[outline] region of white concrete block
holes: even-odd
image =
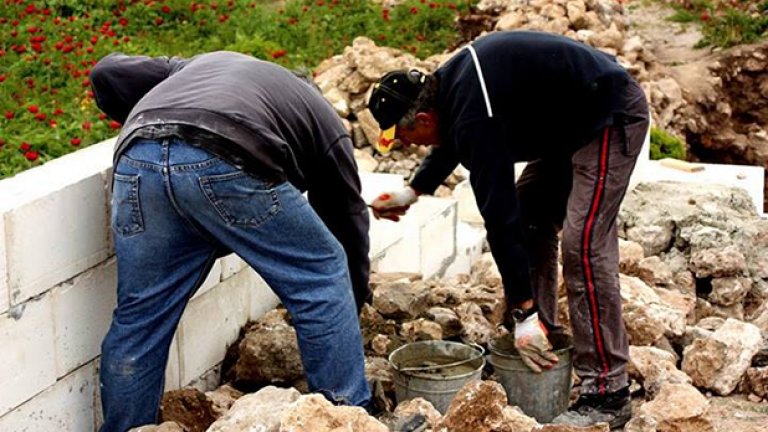
[[[406,186],[403,175],[379,173],[370,173],[360,172],[359,174],[362,186],[361,195],[365,202],[368,203],[372,202],[376,197],[382,193],[401,189]]]
[[[635,167],[630,177],[630,181],[628,186],[628,190],[632,190],[643,178],[651,168],[652,161],[650,159],[650,127],[647,131],[641,151],[636,162]]]
[[[457,224],[456,243],[457,252],[455,259],[446,270],[444,276],[449,277],[462,273],[465,274],[470,274],[472,264],[480,258],[486,238],[486,232],[484,228],[479,227],[466,223],[460,222]]]
[[[223,360],[227,346],[237,339],[241,326],[247,322],[250,310],[250,286],[241,277],[235,276],[219,284],[188,304],[179,326],[180,380],[182,386],[190,382]]]
[[[221,263],[221,281],[225,280],[235,275],[248,266],[249,265],[234,253],[219,259]]]
[[[106,259],[109,253],[108,236],[107,196],[104,179],[101,173],[95,173],[66,183],[67,175],[48,177],[45,171],[38,171],[35,181],[49,185],[49,193],[35,200],[9,210],[4,213],[6,249],[11,303],[17,304],[48,290],[57,284],[68,279]]]
[[[56,377],[52,300],[49,294],[37,300],[31,301],[12,307],[7,313],[0,316],[0,346],[2,350],[0,358],[0,417],[55,383]]]
[[[178,340],[179,336],[177,331],[172,341],[169,351],[169,357],[165,372],[165,391],[175,390],[181,388],[181,380],[179,346]]]
[[[458,219],[463,222],[480,226],[484,226],[484,220],[478,208],[475,197],[468,180],[465,180],[456,185],[452,194],[453,198],[457,200],[458,204]]]
[[[372,256],[372,270],[379,272],[417,272],[427,278],[439,275],[446,269],[455,255],[456,211],[456,204],[455,200],[425,196],[419,199],[399,222],[383,221],[372,224],[371,239],[375,238],[380,230],[386,230],[395,241]]]
[[[457,208],[455,200],[432,198],[435,202],[430,204],[429,212],[424,212],[424,221],[420,234],[420,270],[424,279],[442,275],[456,256],[456,240]]]
[[[203,294],[207,292],[214,287],[219,284],[222,279],[222,267],[221,260],[216,260],[213,265],[206,278],[198,289],[193,296],[192,299],[196,298]]]
[[[89,363],[65,377],[44,391],[11,412],[0,418],[0,430],[7,432],[50,432],[54,431],[79,432],[92,432],[94,428],[94,412],[95,392],[98,380],[94,363]]]
[[[5,224],[2,209],[0,209],[0,314],[7,312],[10,302],[9,278],[7,268],[7,261],[5,228]]]
[[[101,343],[109,328],[116,303],[117,268],[115,259],[110,259],[103,264],[91,269],[72,280],[52,289],[57,378],[63,376],[82,365],[91,361],[99,355]]]
[[[246,267],[235,277],[240,277],[243,282],[248,288],[250,296],[250,314],[249,318],[253,320],[257,319],[280,304],[280,300],[261,276],[250,267]]]

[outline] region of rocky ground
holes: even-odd
[[[632,381],[634,416],[625,432],[764,431],[768,420],[768,221],[758,218],[745,191],[726,187],[700,187],[658,183],[641,185],[626,197],[619,219],[621,242],[621,286],[625,322],[631,343],[629,368]],[[507,332],[499,325],[505,308],[499,274],[489,254],[485,254],[468,275],[425,281],[412,274],[372,274],[374,302],[360,314],[367,358],[367,373],[385,416],[371,417],[361,409],[332,406],[321,397],[307,392],[290,317],[281,308],[246,326],[223,362],[220,387],[208,392],[188,388],[166,393],[162,408],[163,424],[137,428],[134,432],[171,431],[405,431],[415,415],[425,417],[431,431],[604,431],[608,428],[573,429],[541,424],[507,403],[506,393],[488,369],[481,380],[463,387],[444,416],[422,399],[395,404],[393,373],[385,357],[397,347],[418,340],[452,340],[483,345]],[[688,139],[692,159],[768,166],[768,63],[768,43],[720,51],[691,49],[700,36],[695,27],[664,21],[669,10],[649,1],[567,0],[482,0],[477,11],[461,20],[461,34],[468,41],[485,31],[525,28],[562,33],[617,55],[619,59],[643,85],[651,102],[655,124]],[[361,170],[412,175],[426,149],[398,151],[386,158],[374,154],[369,144],[379,132],[365,104],[372,83],[386,71],[409,66],[431,71],[451,54],[421,60],[398,50],[376,46],[372,40],[358,38],[343,54],[327,60],[315,70],[315,80],[354,134]],[[438,193],[447,196],[464,175],[457,171]],[[561,319],[567,324],[566,291],[561,283]]]

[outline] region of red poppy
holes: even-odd
[[[275,59],[285,56],[287,53],[285,49],[279,49],[281,50],[274,51],[271,55],[272,58]]]
[[[92,129],[92,122],[88,121],[84,121],[86,122],[83,122],[82,127],[83,130],[88,130]]]
[[[122,17],[118,20],[118,24],[125,27],[126,26],[127,26],[129,22],[127,18],[123,17]]]
[[[26,142],[22,142],[19,146],[19,148],[20,150],[25,152],[30,150],[31,149],[31,145],[30,144]]]
[[[6,119],[10,120],[14,118],[15,116],[14,112],[10,111],[6,111],[4,115]]]
[[[39,157],[39,153],[36,151],[26,151],[24,155],[27,160],[32,161],[36,161]]]
[[[163,7],[161,9],[163,13],[169,13],[171,12],[171,8],[167,5],[163,5]]]
[[[49,121],[49,126],[52,128],[56,128],[57,126],[57,121],[52,119],[52,120]]]
[[[47,116],[46,115],[45,113],[40,112],[36,113],[35,116],[34,116],[36,120],[41,121],[45,120]]]
[[[0,83],[4,82],[6,80],[6,76],[4,75],[0,75]]]
[[[72,146],[79,146],[81,143],[82,142],[80,138],[72,138],[70,142]]]
[[[106,115],[105,113],[99,113],[98,115],[98,119],[101,120],[105,120],[107,116]]]
[[[122,126],[120,122],[113,120],[111,122],[110,120],[109,127],[112,129],[118,129]]]
[[[33,114],[35,114],[39,112],[39,108],[38,106],[33,104],[28,107],[28,111]]]
[[[413,14],[418,14],[418,9],[415,7],[411,7],[410,9],[410,13]]]
[[[154,20],[155,24],[155,25],[159,26],[163,24],[164,22],[163,18],[159,17],[158,17]]]

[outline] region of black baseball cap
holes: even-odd
[[[373,146],[381,153],[387,153],[393,145],[397,124],[413,105],[426,81],[426,75],[415,69],[409,70],[400,70],[387,73],[375,85],[368,104],[369,109],[382,130],[378,142]]]

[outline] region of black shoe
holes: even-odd
[[[590,426],[599,423],[608,423],[611,429],[622,428],[631,418],[632,414],[630,393],[628,386],[618,391],[602,395],[596,394],[587,394],[581,395],[574,405],[567,411],[554,419],[553,423],[565,424],[575,426]]]

